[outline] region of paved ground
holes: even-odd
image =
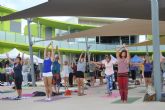
[[[60,97],[55,97],[56,101],[48,102],[41,102],[41,99],[43,99],[46,97],[39,97],[23,99],[19,101],[8,101],[0,100],[0,110],[106,110],[110,109],[123,110],[130,110],[128,109],[137,110],[164,110],[165,108],[165,103],[159,102],[148,102],[150,103],[143,102],[143,98],[145,89],[144,87],[131,88],[129,91],[129,103],[127,104],[123,104],[117,103],[120,98],[119,97],[118,91],[113,91],[114,95],[111,97],[107,97],[105,94],[105,85],[103,86],[92,88],[88,88],[88,90],[86,90],[87,95],[85,96],[78,96],[75,94],[74,94],[68,98],[64,98],[64,96],[61,96],[59,101],[56,99]],[[24,94],[28,94],[33,92],[36,91],[42,91],[45,89],[42,87],[38,87],[34,88],[26,88],[23,90]],[[15,96],[15,92],[10,92],[12,93],[6,93],[0,94],[0,98],[8,97],[11,96]],[[11,90],[10,88],[6,87],[0,87],[0,90]],[[77,88],[73,88],[71,89],[75,89]]]

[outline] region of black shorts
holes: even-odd
[[[89,72],[89,76],[91,77],[95,77],[95,72]]]
[[[151,78],[152,74],[152,72],[144,72],[144,77],[147,78]]]
[[[21,90],[22,89],[22,85],[23,77],[21,76],[17,77],[14,78],[15,82],[15,85],[16,89]]]
[[[81,71],[77,71],[76,76],[78,78],[84,78],[84,73]]]

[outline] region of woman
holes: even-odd
[[[51,100],[52,90],[52,74],[51,67],[54,55],[53,45],[52,41],[45,49],[44,52],[44,56],[43,71],[43,76],[45,88],[47,98],[45,100],[51,101],[49,100]],[[47,50],[51,45],[52,49],[51,52],[47,51]]]
[[[101,65],[97,65],[96,68],[96,79],[98,77],[100,81],[100,85],[103,85],[104,84],[103,79],[105,75],[105,69],[103,64]]]
[[[105,68],[105,76],[107,84],[107,93],[108,95],[112,95],[113,85],[114,80],[115,82],[114,76],[114,72],[113,65],[117,63],[115,61],[111,59],[111,56],[107,55],[105,57],[105,61],[104,59],[101,64],[103,64]],[[99,64],[98,62],[97,64]]]
[[[69,84],[72,88],[73,86],[76,82],[76,79],[77,67],[75,63],[72,63],[71,66],[72,71],[69,75]]]
[[[14,69],[13,67],[14,73],[14,78],[15,86],[18,96],[14,99],[19,100],[21,100],[22,94],[22,83],[23,79],[22,72],[22,62],[21,57],[17,56],[16,60],[14,61],[16,62],[14,62],[10,59],[8,54],[6,54],[7,57],[10,63],[14,64]]]
[[[77,75],[76,73],[78,88],[78,96],[86,95],[84,93],[84,75],[86,68],[86,53],[84,57],[83,55],[83,52],[82,52],[79,58],[77,66]]]
[[[13,68],[10,67],[8,62],[7,64],[6,62],[5,74],[6,72],[6,78],[7,86],[10,86],[12,83],[12,78]]]
[[[117,53],[116,53],[118,65],[118,82],[119,90],[121,98],[121,100],[124,104],[125,103],[127,102],[128,88],[128,73],[129,69],[128,71],[129,65],[130,57],[128,49],[124,44],[121,48],[117,49]]]
[[[61,57],[60,52],[58,48],[58,46],[56,46],[56,50],[58,53],[58,55],[55,55],[54,59],[53,60],[52,67],[53,79],[53,83],[55,91],[55,93],[59,94],[61,82],[60,71],[61,73],[60,67],[61,69]]]
[[[147,90],[147,92],[151,92],[152,82],[152,64],[150,60],[148,55],[145,56],[144,67],[144,75],[145,83]]]
[[[130,71],[133,83],[135,83],[136,79],[136,73],[138,69],[138,68],[134,63],[130,63]]]
[[[144,65],[142,64],[141,63],[139,67],[140,69],[140,81],[142,85],[144,81],[143,82],[144,74]]]
[[[30,68],[29,59],[28,58],[24,60],[26,61],[23,62],[22,72],[24,84],[24,86],[28,86],[28,75],[30,72]],[[22,60],[23,60],[23,59],[22,58]]]
[[[70,71],[68,61],[64,61],[64,66],[63,64],[61,75],[64,80],[64,84],[65,90],[68,90],[69,78]]]
[[[90,84],[93,88],[96,81],[95,78],[96,77],[95,73],[96,69],[96,65],[94,63],[90,62],[89,65],[89,73],[91,80],[90,78],[90,83],[92,84]]]

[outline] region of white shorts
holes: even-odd
[[[68,76],[70,75],[63,72],[61,72],[61,76],[62,78],[66,77],[70,77]]]
[[[47,73],[43,73],[43,77],[52,77],[52,75],[53,77],[52,72],[45,72]]]

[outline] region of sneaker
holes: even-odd
[[[46,101],[50,101],[49,100],[48,96],[47,98],[45,98]]]
[[[51,98],[49,96],[48,101],[51,101]]]

